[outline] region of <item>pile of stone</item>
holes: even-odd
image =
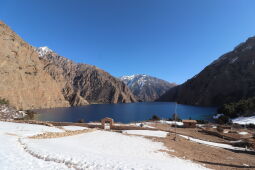
[[[11,119],[20,119],[25,117],[26,115],[25,111],[17,111],[16,109],[5,104],[1,104],[3,105],[0,105],[0,119],[10,120]]]

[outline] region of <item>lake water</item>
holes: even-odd
[[[163,119],[172,118],[173,112],[174,114],[176,104],[171,102],[144,102],[140,103],[116,104],[96,104],[76,107],[62,108],[45,109],[35,110],[38,114],[34,115],[36,120],[46,121],[67,122],[76,122],[82,119],[86,122],[95,121],[100,121],[102,118],[107,117],[113,118],[115,122],[129,123],[132,122],[142,121],[150,119],[153,115],[157,115],[159,117]],[[189,118],[197,120],[212,120],[212,115],[216,113],[217,108],[211,107],[201,107],[185,105],[178,104],[176,111],[178,115],[181,119],[189,119]]]

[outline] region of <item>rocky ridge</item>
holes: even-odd
[[[136,74],[138,75],[124,76],[120,77],[120,81],[121,79],[125,84],[129,85],[128,86],[136,97],[138,101],[153,101],[160,97],[162,95],[168,90],[177,85],[174,83],[170,83],[166,81],[159,79],[158,78],[143,74]]]
[[[136,100],[132,93],[126,85],[122,82],[108,73],[92,65],[76,63],[64,57],[59,55],[52,50],[46,47],[40,47],[35,50],[39,53],[40,60],[44,63],[44,70],[49,73],[54,80],[59,84],[62,90],[62,93],[71,106],[76,106],[88,104],[99,103],[121,103],[136,102]]]
[[[0,21],[0,97],[7,99],[10,103],[10,105],[14,106],[18,109],[22,110],[23,109],[48,108],[53,107],[63,107],[70,106],[62,94],[59,86],[46,71],[43,70],[44,66],[39,59],[38,54],[34,50],[34,48],[23,40],[5,24]]]
[[[97,103],[120,103],[135,102],[136,100],[134,96],[127,86],[122,82],[108,73],[94,66],[86,64],[78,64],[66,58],[59,55],[47,47],[35,48],[28,44],[6,25],[0,21],[0,98],[8,100],[10,105],[14,107],[18,110],[25,110],[43,108],[78,106],[83,105]]]
[[[251,37],[245,42],[239,45],[232,51],[223,55],[218,59],[209,65],[198,74],[184,83],[169,90],[164,95],[159,98],[159,101],[177,101],[178,103],[195,105],[210,106],[219,106],[226,103],[236,102],[242,99],[246,99],[255,96],[255,37]]]

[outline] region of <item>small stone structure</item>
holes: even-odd
[[[112,129],[113,128],[114,120],[110,118],[106,117],[107,118],[103,118],[101,121],[102,127],[104,129]]]
[[[197,123],[197,121],[195,120],[185,120],[181,121],[183,122],[183,127],[186,128],[195,128]]]

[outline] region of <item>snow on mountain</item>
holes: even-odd
[[[48,53],[53,52],[53,50],[52,50],[46,46],[42,47],[40,47],[36,48],[36,50],[40,56],[44,56],[45,55]]]
[[[144,74],[141,74],[139,75],[124,76],[123,75],[120,79],[129,86],[132,86],[136,83],[138,83],[139,86],[142,87],[146,84],[145,83],[149,81],[150,78],[151,77]]]
[[[39,58],[42,59],[47,60],[51,60],[59,63],[63,63],[67,64],[69,62],[74,62],[70,60],[69,59],[62,56],[61,56],[51,49],[46,46],[43,47],[41,47],[35,48],[35,51],[39,54]]]
[[[129,88],[130,88],[134,95],[136,95],[137,99],[141,101],[153,101],[157,99],[160,96],[168,90],[176,85],[177,84],[171,83],[148,75],[142,74],[138,74],[136,75],[124,76],[120,77],[120,81],[121,80],[126,84],[127,84]]]

